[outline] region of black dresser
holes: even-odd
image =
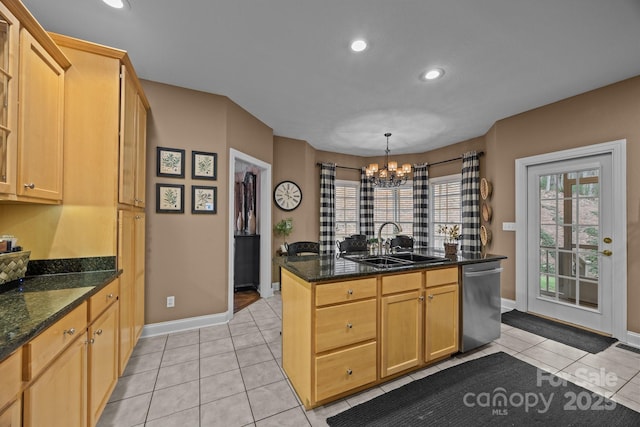
[[[245,288],[258,288],[260,279],[260,236],[256,234],[235,234],[235,241],[234,266],[234,291]]]

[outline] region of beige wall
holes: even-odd
[[[228,212],[229,148],[234,148],[271,164],[273,152],[271,129],[225,97],[143,80],[142,84],[151,106],[149,117],[147,148],[147,190],[146,313],[145,324],[226,312],[228,297],[228,240],[232,235],[229,225]],[[156,183],[172,183],[185,185],[185,214],[155,214]],[[156,177],[156,147],[180,148],[185,150],[186,163],[184,179]],[[191,215],[191,185],[217,186],[217,215]],[[191,150],[217,153],[217,181],[191,180]],[[166,308],[166,296],[176,296],[175,308]]]
[[[502,297],[515,299],[515,233],[501,230],[501,223],[515,221],[515,160],[524,157],[620,139],[627,139],[627,161],[628,271],[628,330],[640,333],[640,312],[635,309],[640,303],[640,289],[636,285],[640,280],[640,185],[640,169],[634,164],[640,157],[640,76],[496,122],[486,135],[487,153],[485,175],[493,184],[493,197],[491,201],[494,214],[492,252],[508,255],[509,259],[503,263],[505,269],[502,276]]]

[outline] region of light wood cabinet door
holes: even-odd
[[[21,415],[22,411],[21,404],[21,400],[19,399],[14,401],[10,406],[0,413],[0,427],[21,427]]]
[[[0,193],[15,194],[16,188],[17,140],[16,136],[18,108],[18,63],[19,39],[19,22],[4,4],[0,3],[0,19],[4,22],[0,29],[0,93],[2,97],[0,101]]]
[[[134,217],[134,278],[133,303],[134,347],[141,334],[144,325],[145,295],[145,213],[137,212]]]
[[[136,97],[136,158],[135,181],[135,195],[134,200],[135,206],[145,208],[146,190],[146,139],[147,117],[147,110],[138,94]]]
[[[17,195],[57,201],[62,201],[63,169],[64,71],[27,30],[22,29],[20,33],[19,113],[17,188]]]
[[[422,345],[422,305],[422,291],[409,292],[381,297],[381,377],[391,375],[416,366],[420,363],[420,352]]]
[[[87,336],[86,331],[72,343],[25,391],[23,395],[24,403],[23,419],[25,427],[85,427],[87,423],[86,389],[87,383]]]
[[[89,328],[88,364],[89,376],[88,398],[89,408],[89,418],[88,423],[89,427],[95,426],[115,386],[119,376],[118,355],[118,326],[119,304],[115,301]]]
[[[425,361],[431,361],[454,353],[458,351],[459,341],[459,292],[457,284],[435,287],[426,289],[425,306]]]
[[[136,88],[131,74],[124,65],[121,68],[121,93],[120,130],[120,151],[119,174],[119,202],[128,205],[135,206],[135,197],[137,150],[136,143],[137,137],[136,124],[137,96]]]
[[[119,340],[120,344],[119,365],[119,374],[123,373],[134,346],[134,329],[133,325],[134,289],[135,272],[134,255],[134,231],[135,213],[127,210],[119,210],[118,215],[119,226],[118,247],[118,268],[122,270],[120,278],[120,301]]]

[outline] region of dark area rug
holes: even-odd
[[[635,347],[630,346],[622,343],[620,343],[616,345],[616,347],[629,351],[640,354],[640,349]]]
[[[601,335],[568,325],[515,310],[513,310],[502,314],[502,323],[530,332],[535,334],[594,354],[604,350],[617,341],[617,339]]]
[[[398,426],[406,427],[413,426],[563,426],[640,426],[640,414],[630,409],[530,365],[505,353],[500,352],[454,366],[403,386],[327,419],[327,423],[332,427],[377,426],[383,427]]]

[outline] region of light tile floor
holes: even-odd
[[[281,298],[277,295],[267,299],[262,299],[237,313],[229,324],[208,327],[186,332],[141,339],[136,347],[124,374],[120,379],[99,422],[99,427],[112,426],[182,427],[239,426],[326,426],[326,418],[410,382],[471,359],[502,351],[600,394],[640,412],[640,354],[621,349],[615,346],[594,355],[503,324],[500,338],[474,352],[456,356],[437,364],[366,391],[313,410],[305,411],[293,391],[281,367]]]

